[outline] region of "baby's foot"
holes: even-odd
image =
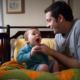
[[[62,72],[57,71],[59,72],[53,72],[53,74],[60,74]]]

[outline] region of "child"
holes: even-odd
[[[40,52],[37,52],[36,47],[40,45],[41,41],[41,36],[40,31],[36,28],[31,28],[27,30],[24,34],[25,41],[26,41],[28,45],[27,45],[23,47],[22,48],[19,53],[16,59],[18,63],[25,63],[25,68],[28,69],[39,71],[52,72],[58,72],[59,70],[59,63],[55,60],[53,60],[49,61],[48,56]]]

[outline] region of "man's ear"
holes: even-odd
[[[28,39],[26,38],[25,40],[27,44],[29,43]]]
[[[61,22],[62,22],[64,18],[62,14],[59,14],[58,18],[60,23]]]

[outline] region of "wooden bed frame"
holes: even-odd
[[[19,31],[12,36],[10,38],[10,29],[15,29],[19,28],[17,29],[23,28],[21,29],[26,28],[26,29],[32,27],[36,27],[40,29],[44,29],[43,28],[47,29],[47,27],[45,26],[12,26],[8,25],[5,27],[0,27],[2,29],[6,29],[6,32],[4,33],[0,33],[1,45],[1,61],[0,59],[1,63],[1,64],[6,63],[4,62],[10,61],[10,56],[11,58],[10,51],[10,40],[14,38],[16,39],[17,37],[23,34],[24,34],[25,31]],[[40,31],[41,33],[42,38],[54,38],[55,36],[53,32],[54,31]]]

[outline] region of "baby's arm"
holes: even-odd
[[[16,58],[17,62],[20,63],[24,63],[32,59],[30,57],[30,52],[28,48],[26,47],[28,46],[24,46],[23,49],[22,47],[17,57]]]

